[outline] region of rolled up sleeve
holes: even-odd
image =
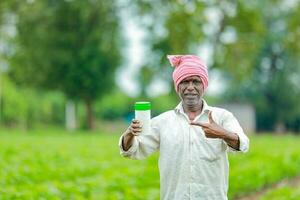
[[[227,111],[223,113],[222,118],[223,119],[222,126],[227,130],[237,134],[239,138],[239,151],[246,153],[249,149],[249,139],[244,132],[238,121],[231,112]],[[230,147],[228,148],[233,151],[237,151],[237,150]]]
[[[131,147],[126,151],[127,150],[124,150],[122,143],[123,143],[123,139],[126,133],[123,133],[119,140],[120,155],[122,155],[124,157],[130,157],[133,153],[137,151],[138,145],[137,138],[135,137],[133,138],[133,142]]]
[[[151,127],[150,132],[146,134],[142,134],[133,138],[133,142],[131,147],[126,151],[123,148],[122,141],[125,134],[125,133],[120,137],[119,142],[120,154],[125,157],[133,159],[143,159],[150,155],[159,149],[159,135],[158,128],[155,127],[151,121]]]

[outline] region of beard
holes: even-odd
[[[201,100],[202,102],[201,98],[202,99],[200,95],[183,95],[181,99],[182,99],[184,105],[189,108],[195,108],[199,106],[200,104],[201,106]]]
[[[200,98],[195,96],[193,97],[186,97],[183,99],[184,103],[188,106],[194,106],[199,104]]]

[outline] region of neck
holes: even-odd
[[[191,121],[195,119],[195,117],[201,113],[203,108],[203,104],[202,100],[198,103],[200,104],[192,105],[187,105],[183,104],[183,107],[184,111],[188,116]]]

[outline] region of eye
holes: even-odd
[[[202,82],[198,80],[193,80],[193,84],[196,85],[201,85]]]
[[[190,82],[187,81],[185,80],[181,82],[181,84],[186,85]]]

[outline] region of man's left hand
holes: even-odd
[[[203,131],[205,132],[205,136],[208,138],[220,138],[224,139],[226,137],[227,131],[216,123],[213,119],[212,116],[212,111],[210,111],[208,115],[209,122],[208,123],[196,122],[192,122],[189,124],[202,127]]]

